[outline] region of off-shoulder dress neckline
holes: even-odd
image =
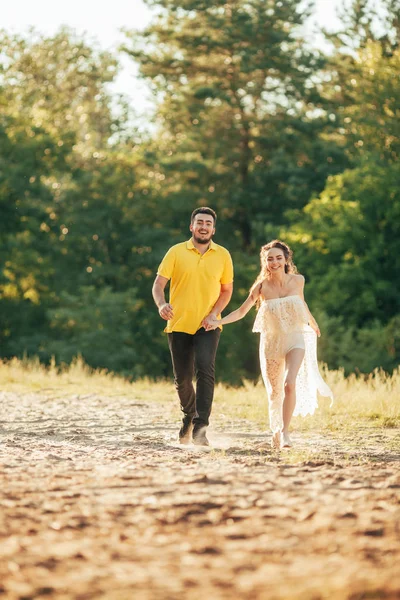
[[[279,300],[283,300],[285,299],[297,297],[298,298],[301,300],[301,297],[297,294],[293,294],[286,296],[282,297],[265,299],[263,298],[262,302],[267,302]]]

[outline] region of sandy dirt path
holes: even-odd
[[[264,599],[400,599],[400,477],[399,430],[360,429],[341,440],[312,433],[293,436],[297,447],[315,449],[319,458],[291,465],[287,453],[261,452],[255,448],[265,436],[255,424],[214,416],[210,437],[216,448],[208,452],[176,445],[179,415],[176,406],[141,402],[129,397],[104,397],[86,394],[57,398],[47,394],[1,394],[0,441],[0,598],[25,600],[48,598],[84,600],[94,598],[147,600]]]

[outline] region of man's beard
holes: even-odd
[[[200,238],[193,235],[194,240],[198,243],[201,244],[205,244],[203,245],[209,244],[213,236],[211,234],[209,238]]]

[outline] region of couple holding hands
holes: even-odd
[[[229,252],[212,240],[215,233],[217,215],[210,207],[199,207],[192,212],[190,225],[191,239],[171,247],[161,262],[153,286],[153,297],[162,318],[167,321],[166,331],[172,360],[175,384],[183,413],[182,426],[179,432],[179,439],[182,444],[193,443],[200,446],[209,446],[206,433],[212,406],[215,378],[215,359],[222,326],[241,320],[255,304],[258,310],[252,331],[260,333],[259,355],[261,372],[268,396],[269,417],[272,434],[272,448],[290,448],[292,443],[289,433],[291,416],[313,414],[317,406],[317,392],[332,398],[332,392],[322,378],[318,369],[316,345],[320,330],[304,299],[304,277],[298,273],[292,259],[292,252],[286,244],[276,239],[261,247],[261,270],[244,303],[237,309],[222,318],[220,314],[230,301],[233,288],[233,267]],[[170,280],[170,302],[165,301],[165,290]],[[192,384],[195,375],[196,389]]]

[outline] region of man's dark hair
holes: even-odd
[[[212,209],[208,207],[200,207],[195,209],[192,213],[191,218],[191,223],[193,223],[195,216],[200,213],[205,214],[211,215],[213,217],[214,221],[214,226],[215,228],[217,217],[216,212]]]

